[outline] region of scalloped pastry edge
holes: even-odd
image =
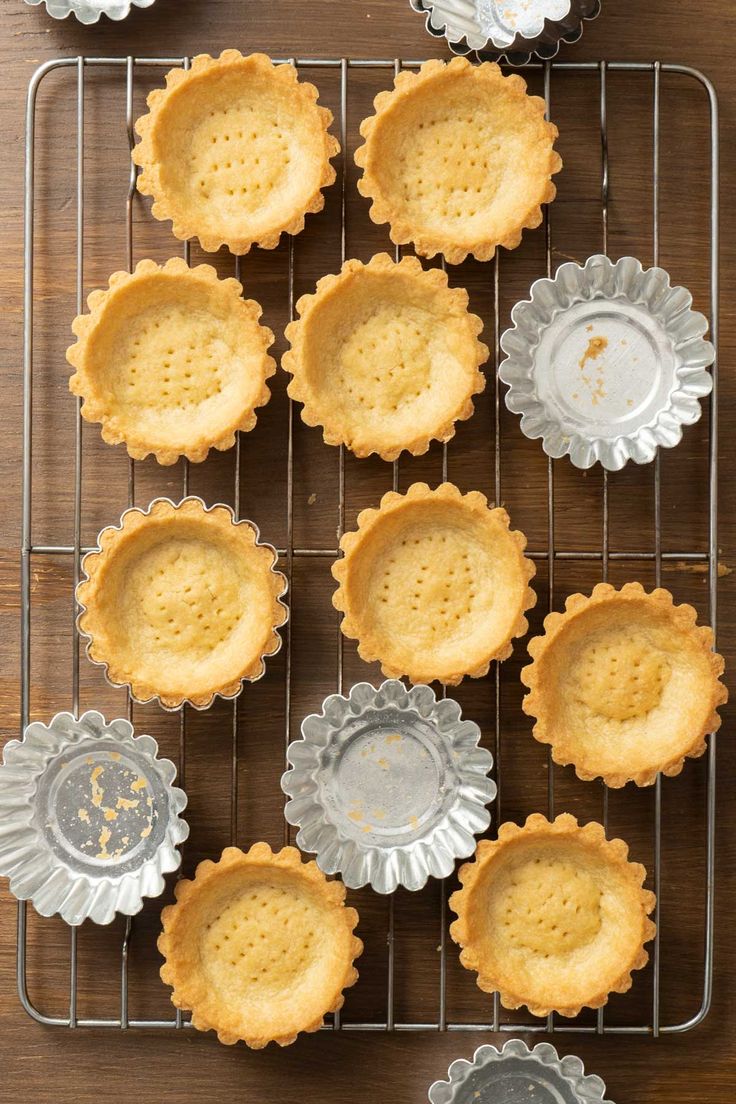
[[[640,582],[628,582],[620,590],[607,583],[598,583],[589,597],[577,592],[566,599],[564,613],[552,612],[544,620],[544,634],[530,639],[527,649],[533,662],[522,669],[520,679],[529,690],[522,702],[523,711],[536,719],[532,734],[542,744],[550,745],[553,761],[562,766],[573,765],[577,776],[585,782],[600,778],[611,788],[621,788],[630,781],[641,787],[653,785],[659,773],[670,777],[678,775],[684,768],[685,759],[702,757],[707,747],[706,737],[720,728],[721,722],[717,709],[728,701],[728,690],[720,680],[725,666],[723,657],[714,650],[714,635],[710,626],[697,626],[697,611],[688,604],[675,605],[673,596],[667,589],[657,588],[648,593]],[[693,730],[691,741],[682,752],[653,763],[649,769],[638,771],[627,770],[623,762],[619,771],[594,771],[586,769],[575,762],[574,744],[538,717],[547,688],[540,671],[540,658],[551,648],[567,625],[592,608],[612,602],[633,601],[646,600],[672,614],[673,626],[698,644],[707,660],[712,677],[708,696],[704,706],[702,726]]]
[[[633,983],[633,971],[643,968],[650,958],[644,946],[656,935],[656,927],[650,916],[657,904],[654,893],[642,887],[648,873],[643,865],[628,861],[629,846],[621,839],[607,839],[604,827],[595,821],[581,827],[575,817],[567,813],[560,814],[551,822],[541,814],[535,813],[528,816],[523,827],[508,821],[499,826],[497,840],[480,840],[474,859],[460,867],[458,875],[462,888],[450,895],[449,904],[458,917],[450,926],[450,936],[461,947],[460,960],[465,968],[476,973],[478,988],[487,993],[497,992],[504,1008],[515,1009],[525,1005],[533,1015],[543,1017],[555,1012],[569,1018],[577,1016],[584,1007],[596,1009],[606,1004],[610,994],[627,992]],[[624,872],[634,888],[638,890],[642,924],[641,940],[637,949],[610,986],[604,989],[593,988],[589,999],[577,1005],[563,1005],[550,1001],[546,1003],[530,1003],[524,994],[507,987],[499,987],[499,979],[485,970],[482,961],[474,948],[466,915],[472,903],[473,890],[479,883],[493,858],[520,837],[541,838],[557,837],[581,840],[605,857],[606,862]]]
[[[254,843],[246,853],[236,847],[225,847],[218,862],[206,859],[198,864],[193,879],[181,879],[175,886],[176,903],[166,906],[161,912],[162,930],[156,946],[165,960],[160,969],[161,980],[172,988],[171,999],[175,1007],[192,1011],[192,1025],[200,1031],[215,1030],[219,1042],[230,1046],[241,1040],[252,1049],[261,1049],[272,1041],[283,1047],[292,1044],[299,1034],[315,1032],[320,1028],[326,1014],[338,1011],[344,1005],[344,990],[354,985],[359,975],[353,963],[362,954],[363,942],[353,934],[359,918],[356,910],[345,906],[346,888],[340,880],[327,880],[315,861],[303,862],[299,851],[289,845],[274,853],[266,842]],[[335,974],[335,998],[319,1017],[299,1025],[285,1023],[281,1032],[270,1036],[241,1034],[238,1025],[238,1018],[223,1011],[222,1015],[208,1017],[199,1011],[189,995],[187,977],[181,973],[176,961],[177,929],[182,920],[186,903],[201,892],[202,888],[237,866],[243,868],[280,868],[296,874],[321,894],[328,910],[340,909],[347,932],[351,935],[350,952],[342,972]],[[190,935],[185,926],[182,938],[187,939]]]

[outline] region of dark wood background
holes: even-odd
[[[18,735],[18,678],[20,474],[23,105],[28,78],[40,61],[68,55],[178,55],[235,46],[279,55],[417,57],[443,53],[404,0],[162,0],[119,25],[58,23],[18,0],[3,0],[1,113],[7,162],[0,181],[4,324],[0,333],[3,397],[0,473],[5,489],[0,553],[2,738]],[[192,1032],[72,1032],[38,1026],[19,1008],[15,988],[15,904],[3,885],[0,894],[0,1100],[21,1102],[111,1099],[202,1101],[355,1102],[369,1098],[417,1104],[454,1057],[466,1056],[489,1035],[319,1035],[255,1055]],[[73,409],[63,355],[75,306],[74,73],[66,70],[46,77],[39,94],[33,540],[43,544],[71,542]],[[722,405],[721,648],[732,662],[736,648],[733,602],[732,433],[736,427],[731,365],[736,342],[733,182],[736,102],[730,75],[736,19],[730,0],[703,0],[697,11],[662,0],[604,0],[605,12],[566,57],[677,61],[704,69],[718,87],[722,109],[723,187]],[[616,1104],[731,1102],[735,1096],[733,908],[734,757],[729,708],[719,743],[719,825],[715,999],[710,1017],[694,1032],[662,1039],[557,1035],[559,1050],[577,1053],[605,1079]],[[283,839],[278,779],[283,763],[283,654],[240,700],[238,802],[231,808],[231,707],[220,705],[188,725],[186,774],[192,829],[184,870],[232,840]],[[702,975],[704,765],[700,762],[663,786],[663,1018],[672,1023],[696,1012]],[[662,107],[662,263],[694,291],[697,305],[707,310],[707,110],[702,90],[690,80],[665,78]],[[97,71],[86,77],[85,294],[125,264],[124,207],[127,156],[121,74]],[[580,259],[601,248],[597,77],[553,77],[552,103],[566,165],[552,217],[553,260]],[[611,76],[609,89],[612,186],[610,253],[652,259],[651,77]],[[38,556],[33,562],[33,716],[44,717],[70,705],[70,563]],[[293,585],[295,674],[292,725],[335,687],[335,635],[327,563],[297,561]],[[434,1020],[437,1012],[438,886],[417,895],[397,895],[396,1017]],[[256,431],[243,441],[242,509],[276,545],[285,543],[285,404],[281,377]],[[706,548],[705,420],[663,462],[663,542],[668,551]],[[521,648],[503,671],[503,817],[546,808],[546,761],[519,709]],[[295,536],[298,545],[334,543],[336,455],[300,424],[296,429]],[[546,540],[546,464],[538,446],[521,438],[515,418],[502,416],[503,500],[536,549]],[[96,427],[84,428],[84,542],[126,505],[126,466],[120,452],[101,445]],[[560,548],[600,548],[600,474],[581,476],[564,461],[556,466],[557,541]],[[80,1015],[118,1015],[120,924],[80,934]],[[31,920],[28,986],[38,1008],[57,1016],[67,1012],[68,936],[60,922]],[[386,903],[365,892],[354,895],[367,945],[359,986],[348,996],[346,1020],[384,1017]],[[637,468],[612,480],[611,537],[614,549],[652,548],[652,470]],[[492,385],[449,449],[450,478],[493,495]],[[155,976],[156,902],[136,921],[131,949],[131,1015],[169,1015],[167,995]],[[334,189],[324,214],[312,219],[296,246],[296,293],[339,265],[339,199]],[[247,293],[263,301],[267,321],[279,335],[286,320],[286,249],[250,255],[242,266]],[[646,863],[652,855],[652,795],[626,791],[611,797],[611,825]],[[502,262],[501,319],[544,267],[543,237],[535,233]],[[390,471],[382,462],[347,460],[347,523],[390,485]],[[488,1020],[491,1009],[449,949],[448,1012],[456,1021]],[[384,229],[371,227],[349,171],[348,254],[365,258],[389,244]],[[139,201],[135,208],[134,256],[164,259],[181,248]],[[206,497],[233,500],[233,459],[225,454],[192,471],[191,490]],[[451,275],[468,288],[493,344],[492,267],[470,264]],[[557,772],[557,809],[600,817],[601,790]],[[493,684],[484,681],[461,687],[456,695],[492,744]],[[611,1022],[633,1023],[650,1014],[651,975],[645,971],[629,996],[611,1001]],[[386,73],[350,75],[350,145],[373,94],[388,82]],[[138,466],[137,501],[181,491],[181,467],[160,472],[149,462]],[[675,562],[665,568],[664,583],[707,615],[705,578]],[[82,658],[82,706],[122,713],[124,702]],[[178,753],[177,725],[153,708],[136,710],[136,724],[157,735],[166,754]],[[558,566],[554,601],[600,577],[600,563]],[[440,477],[440,451],[401,466],[401,483]],[[613,567],[612,579],[652,581],[652,565]],[[345,648],[346,683],[378,673],[358,663],[352,645]],[[337,105],[336,76],[311,72],[328,104]],[[150,70],[136,76],[136,109],[160,76]],[[546,609],[546,567],[540,571],[536,627]],[[217,266],[230,275],[233,261],[222,255]]]

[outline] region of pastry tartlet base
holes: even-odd
[[[201,1031],[216,1030],[220,1043],[231,1044],[241,1041],[258,1050],[273,1041],[283,1046],[293,1043],[299,1033],[317,1031],[327,1013],[337,1011],[344,1003],[343,990],[353,985],[359,976],[352,962],[362,953],[362,943],[352,932],[359,918],[355,909],[344,907],[345,888],[340,881],[328,881],[314,862],[303,863],[298,850],[289,846],[274,854],[266,843],[255,843],[247,853],[233,847],[225,848],[219,861],[204,860],[198,866],[193,880],[180,880],[175,889],[176,904],[164,907],[158,948],[166,960],[160,971],[162,980],[173,988],[171,999],[176,1007],[192,1011],[192,1024]]]
[[[528,583],[535,573],[534,563],[523,555],[527,540],[522,533],[510,529],[510,518],[503,508],[489,509],[486,497],[476,490],[463,495],[455,485],[446,482],[432,491],[426,483],[414,483],[403,496],[392,491],[383,496],[379,508],[363,510],[357,518],[357,531],[346,533],[339,544],[344,556],[333,564],[332,572],[339,585],[332,602],[344,615],[341,626],[344,635],[358,641],[358,653],[367,663],[379,659],[383,673],[391,678],[406,676],[414,683],[437,681],[456,686],[464,676],[482,677],[493,660],[505,660],[512,652],[512,640],[527,633],[526,611],[535,604],[536,596]]]
[[[248,521],[235,521],[232,510],[222,504],[207,509],[199,498],[187,498],[176,504],[167,499],[156,499],[146,511],[131,509],[124,514],[118,527],[105,528],[98,537],[98,549],[87,554],[83,561],[84,580],[77,586],[76,599],[82,610],[78,618],[79,631],[88,638],[87,653],[92,661],[104,666],[111,684],[128,686],[133,697],[142,703],[156,698],[165,709],[176,709],[187,702],[200,709],[208,707],[215,696],[235,697],[244,680],[252,681],[264,674],[264,658],[278,651],[282,642],[276,630],[285,623],[289,612],[281,600],[287,586],[285,577],[275,569],[276,554],[272,546],[258,543],[258,530]]]
[[[450,906],[459,918],[450,926],[451,937],[462,947],[460,958],[464,967],[477,973],[478,988],[489,993],[498,992],[502,1006],[513,1010],[525,1004],[533,1015],[545,1016],[554,1011],[566,1017],[576,1016],[583,1007],[598,1008],[606,1003],[611,992],[626,992],[632,985],[632,971],[642,968],[649,959],[644,944],[653,938],[656,929],[649,917],[655,906],[654,894],[642,888],[647,873],[642,865],[628,862],[628,847],[621,839],[606,840],[604,827],[594,822],[581,827],[571,814],[561,814],[552,823],[539,814],[530,815],[523,828],[509,822],[500,826],[497,841],[480,841],[473,861],[461,867],[458,875],[463,888],[451,895]]]
[[[417,252],[430,258],[441,252],[449,263],[458,264],[470,254],[482,262],[491,258],[499,245],[511,250],[520,244],[523,229],[538,227],[542,220],[542,205],[555,199],[556,190],[551,178],[563,165],[553,147],[559,131],[545,119],[545,100],[527,94],[525,81],[516,74],[504,76],[496,63],[473,65],[465,58],[454,58],[448,63],[435,59],[424,63],[418,72],[401,71],[395,78],[393,91],[383,91],[374,99],[375,114],[362,122],[360,132],[366,141],[355,153],[356,164],[364,170],[357,188],[372,201],[370,216],[375,223],[389,223],[391,239],[395,244],[413,243]]]
[[[135,129],[142,139],[131,155],[142,170],[136,183],[141,194],[153,196],[152,214],[159,220],[171,220],[174,237],[184,240],[197,236],[203,249],[212,253],[225,244],[234,254],[246,254],[253,245],[274,249],[282,233],[297,234],[304,228],[306,214],[320,211],[324,205],[323,188],[333,183],[337,175],[329,160],[339,152],[339,142],[327,132],[333,118],[329,109],[317,106],[318,90],[311,84],[300,81],[292,64],[273,65],[268,56],[256,53],[245,57],[231,48],[215,59],[205,53],[194,58],[189,70],[174,68],[166,74],[166,88],[153,90],[147,98],[149,113],[136,120]]]
[[[318,282],[315,294],[301,297],[296,306],[301,318],[287,326],[286,336],[293,348],[285,353],[281,364],[293,377],[288,388],[289,396],[303,403],[302,418],[308,426],[322,425],[326,444],[345,444],[358,458],[377,453],[385,460],[395,460],[404,449],[415,456],[426,452],[432,439],[446,442],[454,436],[456,421],[468,419],[473,413],[472,396],[485,388],[485,378],[478,368],[488,357],[488,348],[477,339],[483,327],[480,318],[468,312],[468,294],[462,289],[449,289],[446,274],[438,269],[424,270],[416,258],[407,257],[397,264],[385,253],[374,256],[367,265],[357,260],[346,261],[338,275],[327,275]]]
[[[81,413],[88,422],[100,422],[103,440],[112,445],[124,442],[131,458],[140,460],[152,453],[160,464],[171,465],[182,455],[194,463],[204,460],[210,448],[225,450],[234,445],[236,431],[250,431],[256,424],[256,408],[265,405],[271,396],[266,381],[275,371],[275,361],[266,353],[275,336],[258,322],[263,311],[256,301],[242,299],[242,285],[234,279],[219,280],[215,269],[205,264],[190,269],[182,258],[171,258],[162,267],[151,260],[141,260],[133,273],[117,272],[110,277],[108,290],[94,290],[88,298],[89,314],[76,316],[71,327],[79,340],[67,350],[67,360],[76,370],[69,380],[70,391],[82,398]]]
[[[697,613],[690,605],[674,605],[672,594],[661,588],[648,593],[635,581],[618,590],[606,582],[596,586],[590,597],[575,593],[565,601],[565,613],[551,613],[544,621],[545,634],[528,642],[533,663],[522,670],[521,678],[530,691],[523,700],[524,711],[537,719],[532,734],[542,743],[550,745],[555,763],[574,766],[578,777],[588,781],[601,776],[607,785],[618,789],[631,780],[641,787],[653,784],[659,772],[671,776],[681,772],[685,759],[704,754],[707,735],[721,726],[717,708],[728,699],[726,687],[719,681],[724,669],[723,657],[713,652],[714,638],[710,627],[696,625]]]

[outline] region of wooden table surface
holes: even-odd
[[[8,161],[0,179],[3,318],[0,340],[3,395],[0,471],[5,491],[0,554],[0,727],[3,741],[18,733],[23,108],[27,82],[39,62],[69,55],[182,55],[234,46],[278,55],[416,57],[443,53],[404,0],[161,0],[122,23],[83,28],[72,19],[59,23],[18,0],[3,0],[1,112]],[[196,1032],[76,1031],[38,1026],[20,1009],[15,990],[15,904],[3,883],[0,893],[0,1101],[24,1103],[132,1098],[142,1104],[277,1100],[284,1104],[386,1100],[418,1104],[451,1061],[493,1037],[479,1034],[317,1034],[283,1051],[223,1047]],[[604,13],[567,58],[678,61],[705,70],[718,88],[722,114],[723,187],[721,384],[722,476],[720,647],[730,662],[735,658],[733,485],[736,396],[731,369],[736,343],[736,218],[730,198],[736,166],[736,92],[731,75],[736,16],[731,0],[703,0],[698,9],[664,0],[604,0]],[[714,1004],[708,1019],[693,1032],[661,1038],[556,1036],[559,1050],[581,1054],[588,1070],[602,1075],[616,1104],[731,1104],[735,1089],[734,1002],[736,963],[732,933],[735,902],[733,708],[728,708],[719,745],[717,908]],[[70,538],[67,513],[72,475],[68,461],[71,426],[63,354],[74,299],[73,176],[47,152],[74,148],[71,86],[54,74],[45,90],[40,125],[37,291],[37,449],[34,455],[35,539],[43,544]],[[663,1000],[674,1016],[691,1014],[698,1004],[703,861],[703,763],[689,765],[681,779],[666,783]],[[666,87],[668,113],[663,122],[663,262],[694,289],[697,305],[707,309],[707,123],[702,93]],[[242,700],[241,794],[234,825],[239,842],[280,839],[277,738],[280,667]],[[554,101],[568,166],[552,216],[556,261],[601,248],[595,172],[581,151],[595,148],[595,86],[589,86],[585,114],[568,87]],[[630,96],[630,115],[611,119],[615,167],[611,215],[611,253],[633,251],[651,261],[647,95],[633,80],[615,90],[617,106]],[[103,124],[109,88],[89,80],[87,140],[107,155],[88,162],[85,291],[125,262],[119,208],[120,178],[114,163],[126,154]],[[193,734],[186,767],[193,831],[184,869],[229,841],[229,711],[217,707]],[[68,569],[40,558],[33,569],[37,632],[31,705],[35,717],[69,706],[68,681],[57,659],[69,636]],[[295,686],[295,716],[315,706],[331,688],[334,636],[326,576],[309,587],[297,576],[294,633],[306,659]],[[667,460],[664,547],[703,547],[705,424],[700,425]],[[269,525],[266,536],[283,543],[282,475],[283,441],[276,423],[282,392],[247,448],[247,511]],[[546,535],[546,469],[537,446],[521,440],[513,418],[503,416],[508,463],[504,494],[517,521],[539,547]],[[435,1016],[437,933],[418,904],[403,897],[399,933],[415,988],[398,984],[398,1014]],[[296,522],[302,540],[324,541],[334,533],[332,460],[312,434],[299,432]],[[103,449],[94,426],[85,431],[85,541],[125,503],[125,467],[117,451]],[[544,805],[545,763],[514,703],[505,768],[511,781],[504,815],[515,816]],[[64,1013],[68,957],[58,924],[31,923],[31,988],[39,1006]],[[594,473],[587,482],[559,464],[558,514],[565,537],[594,549],[600,530],[589,520],[601,488]],[[111,955],[105,933],[90,935],[79,967],[84,1013],[115,1012],[119,959]],[[382,1015],[377,997],[384,961],[376,903],[361,895],[369,936],[362,981],[345,1010],[357,1017]],[[635,545],[651,520],[650,487],[641,472],[624,475],[611,508],[616,533]],[[645,860],[651,849],[650,796],[627,793],[611,802],[615,825]],[[487,460],[482,448],[491,408],[484,408],[450,452],[451,476],[468,489]],[[269,310],[284,290],[284,250],[248,258],[246,283]],[[359,474],[350,462],[347,520],[386,488],[386,469],[368,460]],[[545,262],[538,235],[510,261],[503,314]],[[334,244],[321,240],[319,220],[305,235],[297,291],[335,264]],[[456,1018],[488,1017],[488,1005],[452,961],[448,984]],[[136,253],[164,257],[174,245],[140,203],[135,215]],[[665,572],[664,584],[705,610],[705,578],[674,563]],[[598,815],[599,791],[571,782],[565,771],[557,797],[583,816]],[[363,256],[388,243],[355,206],[350,250]],[[83,703],[123,709],[122,700],[82,666]],[[219,457],[192,478],[192,491],[204,494],[230,475],[229,460]],[[554,595],[594,582],[601,564],[560,570]],[[471,265],[464,276],[478,309],[489,317],[488,275]],[[141,996],[165,1016],[166,998],[151,968],[141,969]],[[481,684],[459,695],[487,729],[492,706]],[[611,1016],[648,1008],[644,981],[612,1005]],[[141,715],[170,754],[176,740],[152,708]],[[142,464],[138,494],[174,487]],[[153,946],[155,907],[137,929],[136,946]],[[365,676],[350,647],[346,653],[346,680]],[[436,479],[439,452],[411,472]],[[374,87],[357,89],[367,105]],[[490,467],[477,485],[492,483]]]

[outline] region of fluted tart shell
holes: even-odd
[[[721,726],[717,708],[727,700],[727,691],[720,679],[724,669],[724,659],[713,651],[714,639],[711,628],[696,625],[697,613],[690,605],[676,605],[670,592],[660,588],[648,593],[639,582],[631,582],[618,589],[606,583],[597,585],[590,596],[575,593],[566,600],[564,613],[551,613],[544,621],[545,634],[528,642],[532,664],[524,668],[520,677],[530,691],[523,700],[524,711],[535,718],[534,737],[550,746],[556,763],[573,765],[581,780],[601,777],[609,787],[621,787],[631,780],[641,787],[653,784],[658,774],[675,775],[682,771],[685,759],[704,754],[707,735]]]
[[[370,215],[374,223],[389,223],[391,240],[397,244],[413,243],[417,253],[429,257],[442,253],[449,263],[461,263],[470,253],[481,262],[492,258],[499,245],[511,250],[520,244],[523,230],[540,225],[543,205],[552,201],[557,193],[551,177],[563,167],[554,147],[558,129],[545,119],[545,101],[528,93],[525,81],[516,73],[505,77],[496,63],[473,65],[465,58],[453,58],[448,64],[436,59],[424,63],[418,72],[404,71],[395,76],[393,90],[380,92],[374,102],[375,114],[362,122],[360,132],[366,142],[356,150],[355,161],[364,172],[357,184],[361,193],[372,201]]]
[[[87,421],[100,423],[103,440],[110,444],[125,443],[129,455],[138,461],[152,453],[160,464],[171,465],[182,456],[195,463],[204,460],[211,448],[226,450],[234,445],[236,432],[254,429],[257,409],[267,403],[271,394],[266,381],[275,371],[275,362],[268,354],[274,334],[259,323],[262,311],[257,301],[242,299],[242,285],[233,278],[221,280],[209,264],[189,268],[182,258],[171,258],[162,267],[151,260],[140,260],[133,273],[117,272],[110,277],[108,289],[92,291],[88,299],[89,313],[77,316],[71,325],[78,341],[67,350],[67,360],[76,369],[69,382],[70,390],[82,399],[81,414]]]
[[[283,1047],[292,1043],[299,1033],[317,1031],[327,1013],[337,1011],[344,1003],[343,990],[353,985],[358,975],[353,963],[362,951],[362,942],[352,933],[359,918],[355,909],[345,907],[345,886],[338,880],[328,881],[314,862],[303,863],[297,850],[290,846],[274,853],[266,843],[256,843],[246,853],[235,847],[225,848],[218,863],[207,859],[198,865],[193,880],[180,880],[175,889],[176,903],[164,908],[158,947],[166,962],[161,968],[161,979],[172,988],[172,1002],[178,1008],[192,1011],[192,1024],[201,1031],[214,1030],[222,1044],[244,1043],[257,1050],[274,1041]]]
[[[642,865],[628,861],[628,846],[620,839],[607,840],[603,826],[593,822],[581,827],[571,814],[561,814],[552,823],[539,814],[532,814],[522,828],[512,823],[501,824],[496,841],[480,841],[473,861],[461,867],[459,877],[462,887],[450,897],[450,908],[458,915],[450,929],[452,938],[461,946],[461,964],[477,974],[478,987],[488,993],[498,992],[503,1006],[512,1010],[524,1005],[536,1016],[545,1016],[554,1011],[569,1018],[577,1015],[583,1007],[598,1008],[606,1003],[611,992],[624,993],[632,986],[632,972],[643,967],[649,959],[644,945],[655,936],[655,927],[649,917],[655,906],[655,895],[642,887],[647,873]]]
[[[414,483],[403,496],[392,491],[383,496],[379,508],[360,512],[356,531],[346,533],[339,544],[344,556],[333,564],[332,572],[339,584],[332,603],[343,613],[342,632],[358,642],[359,655],[367,662],[378,660],[386,677],[406,676],[414,683],[440,682],[454,686],[466,676],[479,677],[487,672],[492,661],[506,659],[512,652],[512,640],[527,633],[526,612],[537,600],[528,583],[535,573],[533,562],[524,556],[526,537],[510,528],[510,519],[504,508],[489,508],[485,495],[474,490],[464,495],[450,482],[431,490],[426,483]]]
[[[281,363],[292,376],[288,394],[303,404],[302,417],[307,425],[322,426],[325,442],[334,445],[343,444],[360,458],[375,453],[387,460],[395,460],[403,450],[415,455],[426,452],[432,439],[446,442],[454,436],[456,423],[473,415],[473,395],[483,390],[486,381],[479,368],[488,357],[488,348],[478,340],[483,322],[468,310],[467,291],[449,287],[446,274],[438,269],[424,270],[417,259],[409,256],[398,263],[382,252],[365,264],[357,260],[346,261],[338,275],[327,275],[318,282],[315,294],[303,296],[296,305],[300,318],[288,326],[285,334],[291,345]]]
[[[157,699],[164,708],[175,709],[188,702],[198,708],[208,708],[215,696],[234,697],[244,681],[252,681],[264,674],[264,658],[279,650],[281,642],[276,629],[287,620],[287,610],[281,599],[287,587],[285,576],[275,570],[276,554],[271,546],[259,543],[257,528],[249,521],[235,521],[232,510],[221,504],[208,509],[199,499],[189,497],[176,504],[166,499],[156,499],[147,510],[129,509],[118,526],[104,529],[98,537],[98,547],[83,559],[84,578],[75,591],[81,610],[78,620],[80,631],[88,638],[87,651],[91,661],[105,666],[109,682],[127,686],[138,701]]]
[[[333,116],[328,109],[317,105],[318,91],[313,84],[301,81],[293,64],[274,65],[266,55],[256,53],[246,56],[230,48],[215,59],[205,53],[194,58],[190,69],[174,68],[166,74],[166,88],[152,90],[147,99],[149,112],[136,121],[135,128],[142,141],[133,150],[133,161],[141,167],[137,185],[140,192],[153,198],[152,213],[158,220],[171,221],[174,236],[180,239],[198,238],[203,249],[212,252],[225,245],[235,254],[246,254],[253,245],[274,249],[282,233],[297,234],[304,228],[306,214],[320,211],[324,204],[323,189],[334,182],[336,173],[329,160],[339,152],[339,142],[328,132]]]

